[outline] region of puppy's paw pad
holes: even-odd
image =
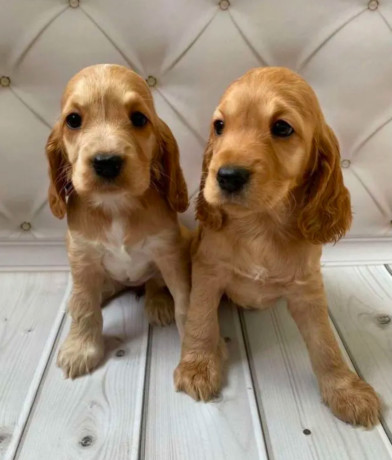
[[[75,378],[90,372],[100,363],[104,355],[104,346],[103,341],[85,341],[84,339],[72,338],[67,338],[61,347],[58,354],[57,363],[58,366],[63,369],[66,378]]]
[[[381,406],[379,398],[373,388],[354,374],[350,377],[349,382],[343,385],[338,385],[333,389],[330,390],[327,397],[324,396],[324,400],[330,407],[333,413],[340,419],[353,425],[360,425],[369,428],[377,424],[379,420]]]
[[[222,376],[222,372],[220,360],[219,356],[211,356],[210,358],[188,359],[183,359],[174,372],[174,380],[176,391],[184,391],[194,399],[199,400],[207,401],[219,395],[221,387]]]

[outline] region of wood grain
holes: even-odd
[[[68,274],[63,272],[45,273],[0,273],[0,449],[0,460],[7,457],[23,426],[23,422],[20,418],[24,408],[28,409],[34,398],[34,394],[42,375],[47,357],[45,350],[48,346],[50,351],[51,343],[59,325],[58,316],[61,303],[68,280]]]
[[[52,357],[47,374],[37,396],[26,431],[16,458],[23,460],[78,460],[87,459],[134,460],[138,458],[146,358],[148,338],[148,325],[145,317],[141,300],[137,300],[133,294],[125,293],[104,308],[104,332],[107,339],[108,350],[106,362],[90,375],[79,378],[73,381],[64,379],[61,371],[55,364],[56,352]],[[69,325],[69,320],[61,335],[61,341],[65,338]]]
[[[325,268],[323,272],[326,285],[330,311],[335,324],[358,371],[380,393],[384,403],[383,413],[384,425],[390,438],[392,438],[392,415],[391,411],[392,401],[392,277],[384,266],[364,266],[362,267],[347,267]]]
[[[267,442],[272,458],[279,460],[306,460],[321,459],[325,460],[368,459],[390,459],[390,447],[386,443],[385,434],[380,427],[369,431],[352,427],[336,419],[326,406],[322,404],[316,380],[312,370],[305,345],[294,322],[288,313],[285,302],[281,300],[277,306],[265,311],[248,311],[244,313],[249,349],[251,366],[255,380],[256,392],[265,427]],[[310,434],[305,434],[304,430],[310,430]]]
[[[392,449],[388,437],[392,430],[392,320],[392,277],[383,266],[328,267],[323,270],[331,314],[350,357],[361,374],[378,390],[384,401],[384,423],[387,435],[381,425],[372,430],[355,429],[337,420],[322,403],[304,343],[284,304],[263,312],[242,312],[242,326],[236,310],[226,305],[221,308],[222,335],[229,337],[228,379],[221,397],[212,403],[196,403],[186,395],[174,391],[172,375],[179,358],[180,348],[176,327],[154,328],[149,338],[149,330],[143,310],[143,301],[127,292],[104,309],[104,328],[108,344],[107,361],[91,375],[73,381],[65,380],[55,363],[58,346],[69,330],[68,320],[51,354],[63,313],[62,299],[67,281],[66,273],[0,273],[0,459],[43,460],[206,460],[247,459],[301,460],[392,459]],[[245,332],[246,351],[241,327]]]
[[[229,347],[228,380],[220,398],[210,403],[196,402],[183,393],[175,393],[173,383],[173,371],[178,362],[180,354],[180,343],[174,328],[154,329],[151,347],[151,362],[148,398],[146,409],[146,423],[143,458],[150,460],[202,460],[214,460],[267,459],[266,453],[243,343],[237,311],[230,306],[224,304],[221,308],[221,325],[222,335],[230,338]]]

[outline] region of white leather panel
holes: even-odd
[[[58,240],[63,238],[65,225],[51,216],[46,202],[47,180],[44,146],[51,127],[58,116],[60,95],[68,79],[85,65],[107,62],[128,65],[145,77],[153,76],[157,83],[152,89],[158,112],[173,130],[181,149],[181,159],[191,195],[197,190],[201,169],[201,161],[212,112],[226,86],[251,67],[263,65],[284,65],[300,72],[316,90],[327,118],[340,140],[346,182],[351,191],[354,209],[354,224],[348,237],[378,238],[392,235],[392,0],[330,0],[326,1],[292,0],[196,0],[115,0],[34,0],[0,0],[0,73],[2,77],[0,89],[0,241]],[[186,213],[185,220],[192,223],[193,209]]]

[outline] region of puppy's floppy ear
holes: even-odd
[[[48,139],[46,146],[46,154],[49,164],[49,173],[50,183],[48,193],[48,200],[52,212],[57,218],[61,219],[65,216],[66,210],[66,189],[68,181],[66,170],[68,166],[61,140],[61,132],[59,123],[57,123],[53,129]]]
[[[298,225],[301,232],[306,239],[317,244],[337,241],[347,232],[350,227],[352,219],[350,196],[348,191],[343,182],[343,178],[340,166],[340,154],[338,141],[332,130],[323,120],[321,128],[313,140],[312,153],[313,168],[306,180],[303,202],[303,207],[298,220]]]
[[[160,188],[166,197],[171,208],[177,212],[184,212],[188,207],[188,195],[187,188],[179,160],[179,151],[176,140],[168,126],[160,119],[158,119],[158,135],[161,154],[161,166],[162,170],[158,182]]]
[[[204,154],[202,168],[202,175],[199,190],[196,206],[196,219],[197,219],[208,227],[218,231],[223,226],[224,220],[224,214],[222,210],[215,206],[213,206],[206,201],[204,194],[204,189],[213,152],[213,148],[212,133],[210,133],[210,137]]]

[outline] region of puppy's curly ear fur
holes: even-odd
[[[160,166],[161,171],[156,171],[158,186],[162,193],[166,197],[169,204],[172,209],[177,212],[184,212],[188,207],[188,196],[187,187],[180,164],[179,157],[179,151],[176,140],[168,126],[160,119],[158,119],[158,136],[161,153]]]
[[[338,241],[350,228],[352,217],[350,197],[349,193],[343,182],[343,178],[340,166],[340,154],[338,141],[331,128],[324,121],[313,139],[312,154],[314,164],[306,180],[303,197],[303,206],[298,219],[298,227],[304,237],[313,243],[318,244]]]
[[[61,132],[60,125],[56,124],[49,137],[46,146],[46,154],[49,164],[49,173],[50,183],[48,193],[48,200],[52,212],[57,218],[62,219],[66,213],[66,190],[68,182],[67,172],[67,167],[69,167],[62,144],[61,137]]]
[[[200,221],[204,225],[215,230],[219,230],[223,225],[225,216],[223,210],[222,210],[215,206],[210,205],[206,200],[204,196],[204,189],[209,167],[211,160],[213,151],[212,132],[211,134],[204,154],[202,168],[202,174],[196,206],[196,219]]]

